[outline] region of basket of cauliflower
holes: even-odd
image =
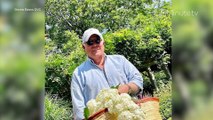
[[[99,93],[96,98],[91,100],[87,102],[87,109],[89,114],[88,117],[85,117],[86,119],[91,120],[162,120],[159,110],[159,102],[158,98],[145,98],[140,100],[134,101],[132,99],[130,95],[126,93],[119,94],[117,90],[118,89],[104,89],[99,92]]]

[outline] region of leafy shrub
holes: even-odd
[[[70,82],[72,74],[75,68],[83,61],[84,61],[84,56],[79,54],[67,56],[62,55],[58,54],[55,54],[47,58],[46,59],[46,64],[45,62],[46,69],[45,67],[46,76],[46,80],[45,87],[47,91],[53,94],[57,94],[60,97],[62,97],[68,100],[68,99],[72,98],[70,96]]]
[[[71,97],[70,92],[70,82],[72,74],[75,68],[79,65],[84,61],[86,56],[82,48],[81,49],[81,44],[80,40],[76,34],[72,31],[73,32],[66,31],[65,34],[67,37],[67,43],[62,46],[64,47],[59,48],[56,43],[52,40],[48,40],[46,43],[45,48],[46,55],[45,62],[45,71],[46,75],[45,80],[45,90],[50,93],[52,94],[56,94],[60,97],[65,99],[66,100],[70,100]]]
[[[149,67],[157,62],[157,59],[160,57],[164,50],[163,46],[165,42],[162,39],[159,35],[152,36],[148,38],[144,38],[143,36],[144,32],[139,30],[138,31],[129,29],[121,29],[112,33],[108,33],[103,37],[105,37],[106,45],[106,53],[109,54],[119,54],[123,55],[132,63],[136,66],[139,71],[143,71],[148,67]]]
[[[143,95],[146,96],[153,96],[154,92],[154,86],[151,82],[146,72],[144,72],[142,73],[143,81]]]
[[[72,119],[72,113],[70,105],[68,102],[61,100],[63,99],[59,99],[55,98],[49,96],[51,95],[46,95],[45,98],[45,120],[68,120]]]
[[[160,85],[165,84],[166,84],[170,81],[169,80],[163,70],[162,70],[158,72],[155,72],[155,76],[157,83],[159,86],[160,88]]]
[[[160,85],[160,91],[156,92],[155,91],[155,96],[159,97],[160,101],[160,112],[162,116],[163,120],[166,120],[171,119],[172,113],[172,93],[171,89],[172,91],[171,84],[172,82],[171,81],[166,84],[162,83]]]

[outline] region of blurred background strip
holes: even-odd
[[[181,0],[173,0],[172,15],[172,25],[173,23],[172,34],[173,38],[172,45],[172,50],[173,58],[172,56],[173,68],[173,79],[174,77],[173,86],[173,119],[176,120],[182,119],[185,120],[209,120],[213,118],[213,55],[213,2],[210,0],[189,0],[185,1]]]
[[[0,120],[34,120],[43,119],[43,102],[44,74],[45,76],[43,64],[44,58],[43,52],[44,38],[44,0],[1,0],[0,3]]]

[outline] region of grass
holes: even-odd
[[[61,99],[54,98],[47,94],[45,97],[45,120],[71,120],[73,116],[72,113],[72,111],[70,105],[72,103],[69,103]]]

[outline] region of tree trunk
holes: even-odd
[[[162,61],[161,66],[163,70],[167,77],[168,78],[170,79],[168,80],[172,80],[172,76],[168,68],[168,64]]]
[[[152,72],[150,67],[148,67],[146,71],[147,71],[149,77],[151,82],[154,86],[157,91],[159,91],[159,88],[158,88],[156,80],[153,72]]]

